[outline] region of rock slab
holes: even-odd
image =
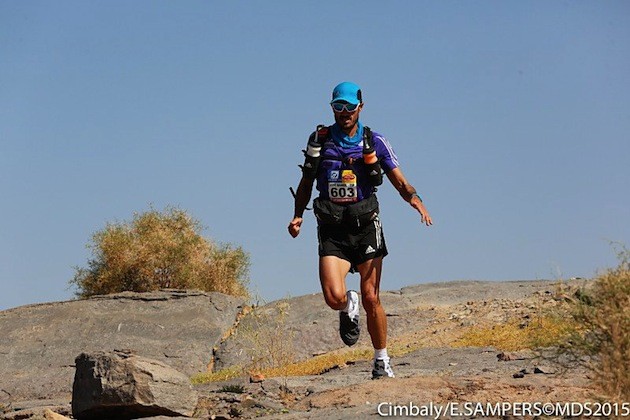
[[[19,405],[21,401],[48,400],[60,400],[70,401],[75,370],[74,359],[78,354],[121,349],[133,349],[138,355],[161,361],[190,376],[207,370],[212,357],[213,349],[234,323],[245,302],[244,298],[237,298],[218,293],[169,289],[161,291],[142,293],[127,292],[81,300],[30,305],[0,312],[0,405]]]
[[[81,354],[75,359],[76,367],[72,398],[72,409],[73,417],[80,420],[131,419],[154,416],[192,416],[198,401],[198,397],[186,375],[159,361],[123,352],[95,352]]]

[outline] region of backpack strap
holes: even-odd
[[[364,155],[369,154],[371,154],[374,149],[374,143],[372,130],[368,126],[364,126],[363,129],[363,153]]]
[[[331,138],[331,131],[330,127],[322,124],[321,124],[317,126],[315,133],[315,141],[322,145]]]
[[[310,179],[315,179],[321,157],[320,153],[323,145],[330,137],[330,130],[327,126],[320,124],[309,138],[306,149],[302,150],[305,157],[304,165],[299,165],[301,168],[304,176]]]
[[[365,126],[363,128],[363,160],[367,169],[369,180],[373,187],[376,187],[382,184],[383,178],[380,163],[374,147],[374,140],[372,131],[369,127]]]

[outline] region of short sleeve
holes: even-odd
[[[374,133],[374,146],[382,168],[385,173],[387,173],[396,168],[400,166],[398,159],[391,145],[387,139],[378,133]]]

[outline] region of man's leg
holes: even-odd
[[[387,322],[386,315],[380,301],[380,283],[382,264],[382,257],[378,257],[367,261],[361,264],[357,267],[361,276],[361,283],[362,301],[367,315],[368,329],[374,349],[374,357],[372,375],[372,379],[377,379],[387,377],[394,377],[386,347],[387,341]]]
[[[382,266],[382,257],[378,257],[364,262],[357,266],[359,272],[361,277],[361,287],[362,303],[366,311],[368,329],[374,349],[385,349],[387,344],[387,322],[386,315],[380,301],[380,282]]]
[[[351,267],[350,262],[335,256],[325,256],[320,258],[320,279],[324,296],[327,304],[332,308],[339,311],[339,331],[342,341],[349,346],[356,344],[360,335],[360,318],[359,297],[356,291],[351,290],[346,292],[345,278]]]
[[[319,271],[322,290],[327,305],[333,309],[338,310],[342,310],[346,308],[347,302],[346,288],[345,279],[351,267],[350,262],[335,256],[324,256],[319,258]]]

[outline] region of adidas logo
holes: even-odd
[[[371,176],[378,175],[378,172],[376,170],[372,170],[369,175]]]
[[[375,252],[374,248],[370,245],[369,245],[365,252],[365,254],[375,253],[373,252]]]

